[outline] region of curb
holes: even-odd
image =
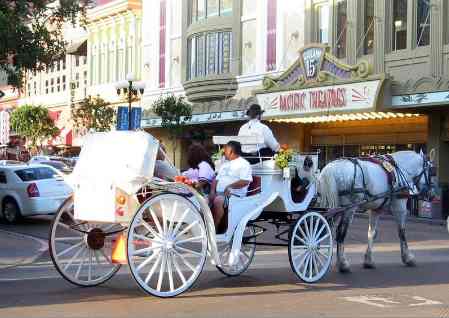
[[[429,219],[419,218],[411,216],[408,216],[407,219],[408,222],[412,222],[416,223],[433,225],[442,226],[446,226],[447,223],[446,220],[440,219],[442,220],[434,219]],[[392,220],[395,220],[395,217],[391,215],[382,215],[381,214],[380,219]],[[355,213],[355,216],[361,218],[368,219],[368,214],[366,213]]]
[[[4,264],[0,263],[0,270],[5,269],[11,268],[19,266],[31,264],[32,263],[42,256],[48,249],[48,242],[45,240],[31,236],[19,233],[13,232],[8,231],[0,229],[0,232],[4,233],[4,234],[25,240],[31,240],[38,243],[40,246],[36,254],[30,257],[25,257],[16,262],[12,263]]]

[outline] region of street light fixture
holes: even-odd
[[[132,101],[133,97],[137,97],[139,94],[143,95],[145,88],[145,82],[141,81],[136,81],[133,73],[127,73],[126,80],[118,82],[114,85],[117,91],[117,95],[127,95],[128,103],[128,118],[129,130],[131,130],[132,124],[131,112],[132,110]]]

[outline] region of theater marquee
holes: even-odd
[[[363,111],[375,111],[378,107],[379,102],[385,102],[378,97],[389,97],[384,90],[385,75],[381,74],[373,77],[370,65],[365,61],[353,66],[342,63],[330,53],[329,47],[316,44],[301,49],[297,61],[278,77],[264,77],[262,89],[255,92],[258,102],[265,111],[264,118],[287,116],[286,117],[307,115]]]
[[[311,114],[325,112],[353,111],[357,110],[370,111],[375,110],[376,100],[382,81],[380,80],[364,82],[306,89],[262,94],[256,94],[257,98],[261,106],[265,111],[265,116],[293,115],[294,114]]]

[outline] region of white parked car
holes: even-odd
[[[9,223],[17,222],[22,217],[36,215],[51,214],[55,213],[62,203],[71,195],[72,191],[71,187],[65,182],[62,174],[55,169],[47,165],[35,164],[13,163],[4,162],[2,166],[0,162],[0,213],[4,220]]]

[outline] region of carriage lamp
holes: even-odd
[[[141,81],[136,81],[133,73],[129,73],[124,81],[117,82],[115,85],[116,90],[118,95],[126,95],[128,102],[128,111],[129,129],[131,129],[132,123],[131,113],[132,107],[132,103],[133,99],[139,96],[144,94],[145,86],[145,82]]]
[[[123,195],[119,195],[116,197],[116,201],[118,205],[123,206],[126,204],[127,200],[125,196]]]

